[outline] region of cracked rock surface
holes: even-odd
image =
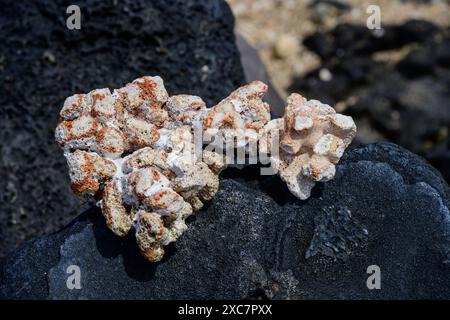
[[[350,149],[336,167],[336,176],[331,182],[317,184],[308,200],[300,201],[293,196],[278,176],[259,176],[259,167],[251,166],[242,171],[230,168],[222,173],[220,188],[214,200],[191,218],[189,230],[175,243],[167,246],[166,255],[160,263],[154,264],[147,262],[139,255],[133,236],[118,238],[107,228],[99,210],[91,209],[80,216],[70,225],[57,233],[24,243],[19,249],[4,259],[0,269],[0,298],[55,298],[59,299],[106,298],[128,299],[139,298],[159,299],[178,298],[261,298],[284,299],[333,298],[450,298],[448,282],[450,275],[450,189],[436,170],[419,157],[393,144],[380,143]],[[79,265],[81,272],[81,290],[67,290],[66,283],[68,275],[66,271],[69,265]],[[381,290],[367,290],[367,267],[375,264],[381,268]]]

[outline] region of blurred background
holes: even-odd
[[[333,106],[337,111],[353,116],[358,126],[357,142],[370,143],[383,140],[391,141],[425,157],[450,181],[450,140],[449,136],[450,118],[450,1],[444,0],[227,0],[236,18],[235,30],[258,52],[277,91],[283,100],[292,92],[298,92],[310,99],[318,99]],[[379,7],[381,30],[370,30],[367,26],[367,21],[373,11],[366,12],[372,4]]]

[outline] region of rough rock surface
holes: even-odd
[[[244,171],[229,169],[223,172],[220,190],[215,199],[192,219],[189,229],[176,243],[167,247],[167,254],[160,263],[152,264],[145,261],[139,254],[133,237],[117,238],[106,227],[98,210],[87,211],[66,228],[57,233],[28,242],[4,260],[0,272],[0,298],[120,298],[271,298],[275,299],[318,298],[450,298],[448,282],[450,273],[450,189],[438,172],[419,157],[395,145],[383,143],[350,149],[338,165],[335,179],[325,184],[318,183],[308,201],[301,201],[295,198],[277,176],[259,176],[259,167],[249,167]],[[370,290],[366,287],[367,269],[371,264],[381,267],[381,290]],[[66,286],[68,265],[78,265],[81,270],[81,290],[68,290]]]
[[[164,77],[167,89],[173,92],[194,94],[202,97],[208,105],[213,105],[245,81],[233,33],[233,17],[225,1],[213,0],[198,0],[156,1],[132,0],[114,1],[94,0],[76,1],[81,9],[81,30],[67,30],[66,25],[66,8],[73,3],[65,0],[49,1],[40,0],[30,2],[3,0],[0,12],[0,105],[0,181],[0,257],[9,252],[24,239],[56,230],[70,221],[86,208],[70,191],[65,160],[53,140],[54,130],[58,121],[58,112],[66,97],[76,92],[87,92],[93,88],[118,87],[144,74],[158,74]]]
[[[331,31],[315,33],[305,39],[304,44],[322,58],[322,65],[305,76],[293,80],[290,90],[301,93],[337,107],[337,111],[352,116],[357,124],[359,141],[365,143],[383,140],[389,140],[425,157],[442,173],[446,180],[450,181],[449,159],[450,155],[450,29],[438,27],[429,21],[413,20],[397,26],[383,25],[383,33],[373,33],[365,25],[359,26],[347,24],[341,24]]]

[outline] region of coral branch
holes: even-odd
[[[334,177],[336,164],[355,135],[356,128],[351,118],[338,114],[330,107],[314,100],[308,101],[296,93],[289,97],[285,117],[270,121],[270,106],[261,99],[268,89],[264,83],[255,81],[236,90],[214,107],[208,109],[200,97],[188,95],[169,96],[160,77],[146,76],[135,80],[118,90],[98,89],[85,94],[77,94],[67,98],[60,113],[61,121],[55,132],[55,139],[64,151],[68,163],[72,189],[77,195],[96,199],[101,206],[108,227],[118,236],[125,236],[131,229],[135,230],[137,242],[143,256],[150,261],[159,261],[164,256],[164,246],[176,240],[187,228],[185,219],[214,197],[219,187],[218,175],[227,164],[222,154],[203,146],[208,142],[233,143],[233,147],[247,153],[251,151],[251,143],[259,144],[261,151],[270,152],[272,145],[266,138],[276,130],[280,131],[280,151],[271,154],[271,161],[292,192],[301,199],[308,198],[315,181],[326,181]],[[202,136],[200,142],[196,143],[195,133]]]

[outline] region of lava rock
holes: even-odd
[[[69,30],[66,26],[66,8],[73,3],[67,0],[21,2],[23,1],[3,0],[0,15],[0,36],[2,43],[0,50],[0,149],[0,203],[0,257],[9,252],[25,239],[57,230],[86,209],[88,205],[81,205],[70,190],[66,164],[61,151],[54,142],[54,129],[58,121],[58,114],[66,97],[75,93],[105,87],[118,88],[143,75],[159,75],[163,77],[167,89],[171,94],[187,93],[201,96],[210,106],[219,101],[245,81],[233,32],[234,19],[228,5],[223,0],[179,0],[175,1],[155,0],[124,0],[118,1],[88,0],[75,2],[81,8],[81,30]]]
[[[325,60],[337,57],[341,58],[345,56],[361,55],[362,54],[366,55],[383,50],[390,50],[399,48],[407,44],[425,42],[439,33],[439,29],[432,23],[422,20],[410,20],[402,25],[396,26],[385,25],[382,30],[371,30],[364,26],[349,24],[345,23],[337,25],[333,30],[326,32],[320,31],[306,37],[302,43],[312,50]]]
[[[393,144],[380,143],[354,148],[347,152],[338,166],[335,180],[315,186],[311,199],[301,201],[292,196],[277,176],[260,176],[258,166],[247,167],[244,171],[230,168],[223,173],[219,192],[214,200],[190,220],[189,229],[177,242],[168,246],[168,252],[160,263],[152,264],[141,258],[132,235],[118,239],[107,229],[98,209],[88,211],[60,232],[24,243],[19,249],[5,259],[0,269],[0,298],[79,299],[107,298],[116,299],[196,299],[239,299],[243,298],[258,299],[366,298],[383,299],[412,298],[450,298],[448,282],[450,273],[450,189],[437,171],[421,158]],[[373,265],[379,266],[381,273],[381,289],[369,290],[366,282],[369,276],[366,269]],[[80,267],[81,289],[68,290],[67,285],[68,267],[73,265]]]
[[[358,127],[357,141],[364,143],[389,140],[425,157],[434,164],[449,182],[447,159],[450,149],[440,142],[447,139],[450,125],[450,29],[440,28],[427,21],[413,20],[398,26],[383,26],[382,30],[371,31],[364,26],[345,24],[338,25],[333,31],[313,33],[304,40],[304,44],[319,55],[322,59],[322,65],[305,76],[293,80],[290,90],[300,92],[307,97],[314,98],[336,107],[342,112],[353,117]],[[320,73],[325,68],[330,76],[326,79],[321,79]]]

